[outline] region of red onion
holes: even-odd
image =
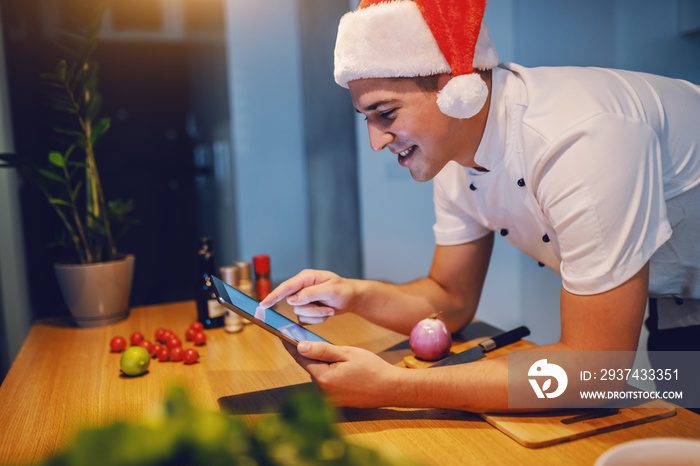
[[[409,337],[409,344],[415,356],[421,359],[432,361],[443,358],[448,355],[451,347],[451,336],[443,322],[437,319],[436,314],[417,323],[412,330]]]

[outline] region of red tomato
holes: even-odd
[[[157,358],[158,358],[159,362],[165,362],[169,360],[170,356],[170,352],[167,347],[161,346],[159,345],[160,347],[156,354]]]
[[[172,350],[173,348],[182,346],[180,339],[175,336],[171,336],[167,341],[167,345],[168,349]]]
[[[183,348],[178,346],[170,350],[170,359],[175,362],[182,361],[184,357],[185,352]]]
[[[191,327],[189,328],[188,328],[185,334],[185,337],[187,341],[192,341],[196,332],[196,330]]]
[[[196,363],[199,357],[198,352],[195,350],[190,348],[185,351],[184,358],[184,363],[187,364],[192,364]]]
[[[140,346],[144,348],[148,351],[150,355],[153,355],[153,345],[150,341],[146,340],[143,340],[138,343],[138,346]]]
[[[132,345],[136,346],[137,345],[144,339],[144,336],[139,332],[134,332],[130,337],[130,341]]]
[[[167,341],[170,337],[174,335],[172,331],[165,329],[163,333],[161,342],[163,343],[167,343]]]
[[[203,324],[197,320],[190,325],[190,328],[194,329],[196,331],[202,331],[203,329]]]
[[[154,336],[156,341],[163,342],[163,338],[165,331],[166,330],[162,328],[158,328],[155,332],[155,334]]]
[[[158,353],[164,346],[159,343],[156,343],[152,345],[152,348],[150,352],[153,358],[157,358],[158,357]]]
[[[126,341],[123,337],[119,336],[115,336],[110,342],[110,347],[112,352],[120,352],[126,349]]]
[[[206,336],[203,332],[199,331],[201,332],[196,332],[193,338],[193,341],[195,345],[204,345],[206,342]]]

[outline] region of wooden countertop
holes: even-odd
[[[253,420],[278,405],[289,391],[311,382],[308,376],[289,356],[278,339],[253,325],[249,325],[239,334],[228,334],[223,329],[207,330],[207,345],[198,348],[201,360],[191,367],[180,363],[152,361],[147,375],[135,378],[120,377],[119,354],[109,352],[109,342],[116,334],[128,338],[132,332],[141,331],[150,341],[158,327],[172,329],[182,338],[185,347],[193,346],[184,340],[184,331],[196,317],[194,301],[133,308],[128,319],[110,326],[91,329],[75,328],[70,321],[55,320],[36,322],[0,389],[0,464],[30,463],[40,460],[63,447],[77,429],[89,426],[102,426],[118,420],[142,421],[162,401],[168,387],[175,382],[185,387],[194,403],[209,409],[234,412]],[[674,417],[540,449],[525,448],[474,414],[457,411],[431,409],[346,409],[339,410],[339,427],[348,440],[382,448],[394,448],[417,460],[436,465],[489,464],[591,464],[607,449],[623,442],[646,437],[677,437],[700,438],[700,416],[680,408]],[[338,345],[354,345],[376,352],[394,365],[410,354],[406,337],[375,326],[354,315],[341,315],[313,329]],[[465,339],[478,341],[489,335],[485,327],[474,324],[461,334]],[[526,341],[495,351],[491,357],[529,345]]]

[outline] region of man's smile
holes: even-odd
[[[410,160],[411,156],[414,152],[417,146],[413,145],[398,153],[398,160],[399,164],[405,167],[407,165]]]

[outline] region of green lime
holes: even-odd
[[[138,346],[132,346],[126,349],[121,358],[120,363],[121,370],[127,375],[132,376],[137,376],[146,372],[150,362],[150,354],[145,348]]]

